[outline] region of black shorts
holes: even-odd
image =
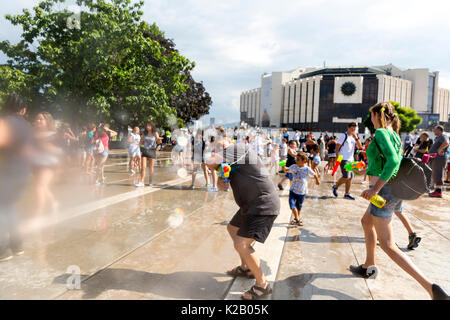
[[[273,215],[244,215],[240,209],[233,217],[229,223],[231,225],[239,228],[237,235],[242,237],[256,240],[257,242],[264,243],[268,236],[272,228],[274,222],[277,216]]]
[[[156,150],[154,149],[149,149],[141,148],[141,156],[144,157],[154,159],[156,159]]]

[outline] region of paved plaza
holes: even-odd
[[[239,260],[227,233],[226,225],[237,209],[231,192],[207,192],[203,175],[198,172],[195,190],[189,190],[191,176],[180,177],[171,161],[170,153],[160,152],[156,163],[153,187],[135,188],[127,172],[126,151],[113,151],[105,169],[106,184],[99,186],[89,184],[81,173],[74,169],[63,176],[53,189],[60,204],[58,212],[39,217],[30,216],[33,200],[29,195],[18,205],[23,213],[22,229],[25,235],[25,254],[0,264],[0,299],[239,299],[239,294],[250,286],[251,280],[235,279],[225,274],[226,270],[239,264]],[[361,264],[365,257],[364,236],[360,221],[369,202],[359,197],[354,201],[342,199],[343,189],[338,199],[331,195],[331,186],[335,178],[327,174],[318,188],[311,180],[309,193],[302,208],[304,227],[289,226],[288,190],[280,191],[281,212],[265,245],[256,245],[265,273],[275,289],[270,299],[308,300],[313,299],[365,300],[396,299],[429,299],[428,294],[377,247],[378,278],[365,280],[354,276],[348,270],[349,265]],[[407,250],[408,234],[399,220],[395,216],[393,224],[396,243],[430,279],[450,292],[450,193],[445,190],[443,200],[426,197],[404,203],[404,211],[422,240],[418,248],[412,251]],[[73,290],[69,289],[74,270],[81,272],[81,288]],[[357,176],[352,187],[352,193],[357,196],[367,185]],[[277,182],[282,175],[274,175],[273,180]]]

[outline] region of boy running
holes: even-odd
[[[302,152],[299,152],[296,157],[296,164],[289,167],[289,172],[292,176],[293,181],[292,185],[290,189],[289,198],[289,204],[292,211],[294,215],[294,219],[291,221],[291,225],[303,226],[303,222],[300,216],[303,202],[308,191],[308,177],[314,177],[317,185],[320,185],[320,182],[318,174],[306,165],[308,161],[308,157],[306,153]]]

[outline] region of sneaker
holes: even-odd
[[[336,197],[338,197],[338,188],[334,185],[333,184],[332,189],[333,195]]]
[[[355,198],[349,194],[347,194],[343,197],[346,199],[353,200],[355,200]]]
[[[432,287],[433,300],[450,300],[450,296],[438,285],[437,284],[433,284]]]
[[[10,251],[11,250],[7,250],[7,251],[0,255],[0,262],[4,262],[12,259],[13,257],[13,256]]]
[[[207,183],[206,185],[205,183],[206,188],[208,188],[212,187],[212,184]]]
[[[190,185],[189,188],[190,190],[194,190],[195,188],[195,186],[194,185]]]
[[[429,196],[433,198],[442,198],[442,193],[437,191],[435,191],[429,194]]]
[[[134,175],[135,173],[135,171],[131,169],[129,170],[128,171],[128,172],[130,175]]]
[[[218,188],[216,187],[211,187],[211,189],[210,187],[208,191],[213,192],[217,192],[218,190]]]
[[[145,186],[144,183],[140,182],[139,183],[135,183],[135,186],[138,187],[144,187]]]
[[[362,277],[366,279],[373,278],[371,279],[375,279],[377,275],[377,268],[374,266],[367,268],[367,269],[362,267],[362,265],[356,266],[351,265],[349,268],[350,271],[354,274]],[[370,268],[370,272],[369,270]]]
[[[419,243],[420,243],[421,239],[420,237],[417,237],[416,233],[411,233],[413,234],[409,235],[409,243],[407,247],[410,250],[414,250],[412,249],[417,248]]]
[[[283,185],[282,187],[281,183],[278,183],[278,186],[279,190],[284,190]]]
[[[148,185],[149,187],[153,187],[153,183],[150,182]]]

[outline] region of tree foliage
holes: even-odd
[[[422,119],[418,116],[416,111],[410,108],[405,108],[400,106],[399,102],[390,101],[394,108],[396,113],[400,119],[401,125],[400,133],[405,132],[410,132],[414,131],[416,127],[422,123]],[[371,133],[375,133],[375,129],[372,123],[371,118],[370,111],[363,123],[365,127],[369,129]]]
[[[189,123],[193,120],[198,120],[201,116],[209,113],[209,110],[212,103],[212,100],[209,94],[206,90],[202,82],[196,82],[192,76],[190,70],[184,70],[185,80],[185,85],[187,86],[187,90],[182,92],[176,96],[173,96],[170,101],[170,105],[176,109],[177,117],[185,123]],[[161,46],[165,48],[165,52],[168,53],[176,51],[174,41],[166,38],[163,33],[159,31],[155,25],[152,25],[152,32],[146,33],[145,35],[158,42]]]
[[[177,115],[180,118],[186,123],[190,122],[193,120],[198,120],[203,115],[209,113],[210,105],[213,103],[209,94],[205,89],[202,82],[195,82],[191,75],[188,71],[186,74],[186,82],[188,89],[171,99],[171,105],[176,109]]]
[[[79,16],[79,28],[69,21],[74,21],[74,14],[66,10],[56,10],[56,5],[65,0],[44,0],[31,10],[24,9],[22,14],[5,16],[14,25],[22,27],[21,41],[15,45],[6,41],[0,42],[0,49],[9,57],[7,65],[1,69],[9,72],[0,76],[0,92],[5,93],[17,87],[32,103],[33,110],[44,108],[59,117],[73,122],[104,121],[119,125],[130,123],[139,124],[151,120],[163,126],[167,125],[168,118],[176,114],[176,110],[170,106],[171,98],[180,94],[187,89],[186,74],[194,67],[193,63],[179,53],[174,46],[168,51],[163,32],[155,24],[151,25],[142,20],[142,1],[133,4],[130,0],[77,0],[77,4],[84,9]]]

